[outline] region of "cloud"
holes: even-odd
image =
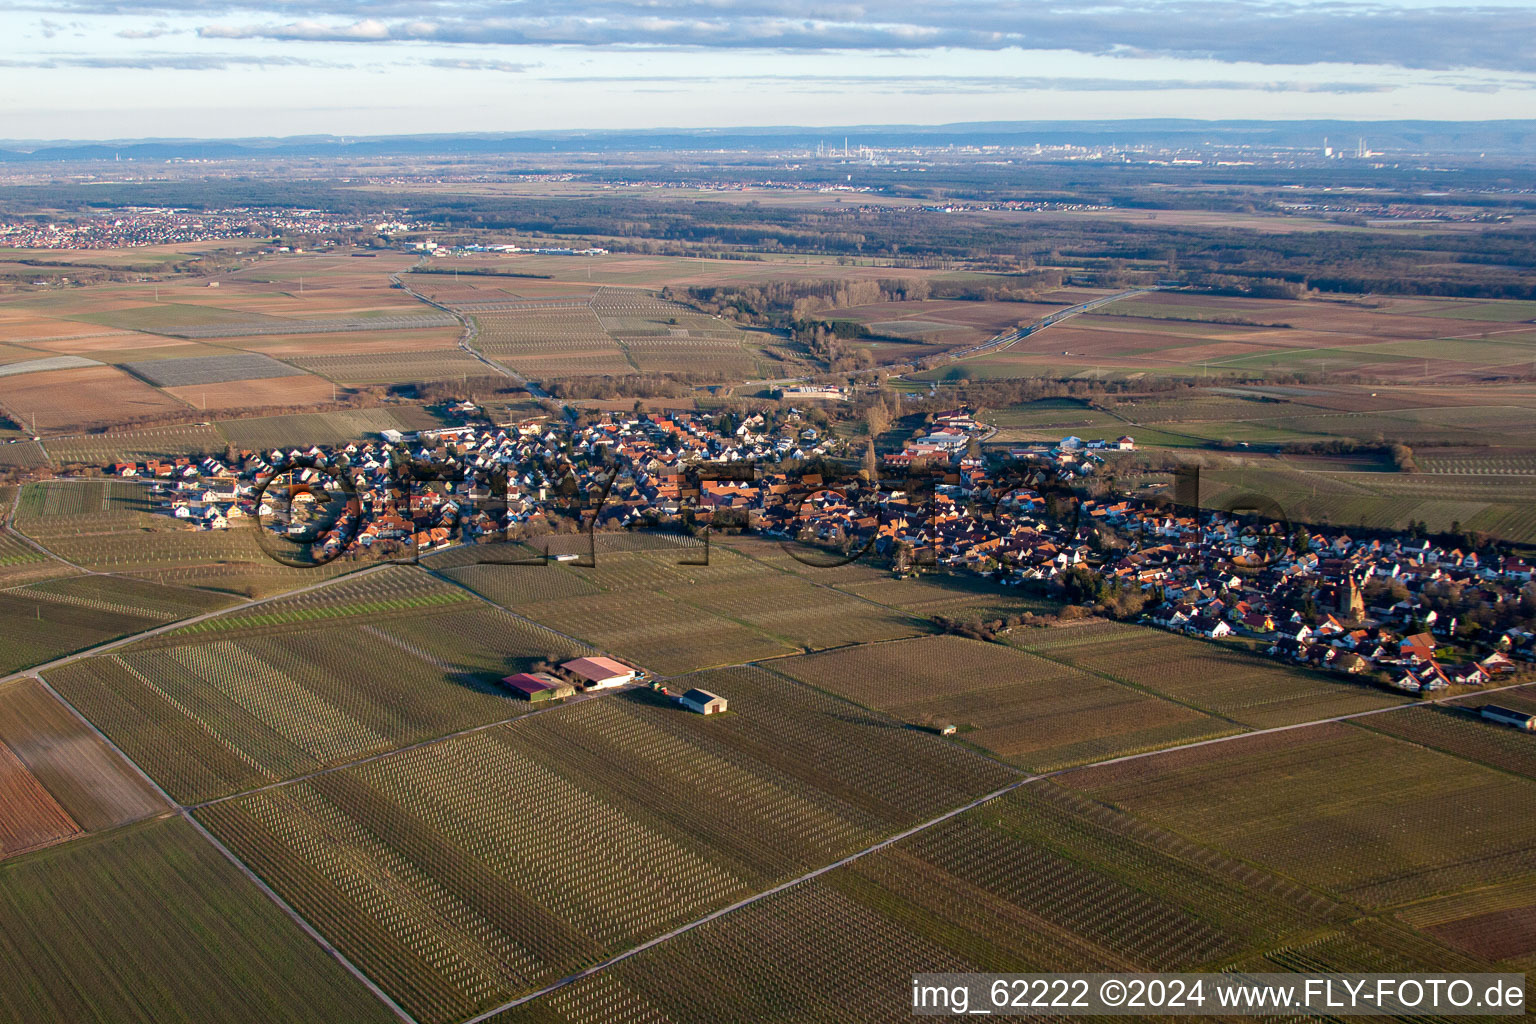
[[[31,59],[0,59],[0,68],[46,69],[67,68],[109,70],[223,70],[234,66],[325,67],[350,67],[332,62],[314,60],[288,55],[259,56],[239,55],[152,54],[129,57],[117,57],[70,54]]]
[[[454,70],[487,71],[509,73],[524,73],[537,68],[541,65],[487,59],[467,58],[434,58],[422,62],[427,66],[444,69]]]
[[[1212,79],[1164,79],[1072,78],[1041,76],[857,75],[757,75],[728,79],[708,77],[662,76],[579,76],[551,76],[550,81],[568,83],[604,83],[645,84],[762,86],[806,92],[821,92],[851,88],[873,87],[904,94],[1002,93],[1032,91],[1061,91],[1066,92],[1224,90],[1337,94],[1371,94],[1393,92],[1401,86],[1376,83],[1346,82],[1251,81]],[[1490,87],[1485,84],[1457,85],[1460,89],[1483,91]]]
[[[198,32],[207,38],[376,43],[416,41],[505,45],[654,46],[736,49],[909,51],[934,48],[1060,50],[1103,55],[1160,56],[1297,65],[1325,62],[1386,65],[1425,69],[1473,68],[1536,71],[1536,10],[1530,6],[1456,5],[1420,6],[1401,0],[1119,0],[1114,4],[1060,0],[928,0],[924,2],[840,2],[836,0],[485,0],[315,0],[296,21],[284,0],[152,0],[144,6],[117,0],[62,0],[55,9],[104,13],[174,13],[203,20]]]
[[[163,36],[177,34],[182,30],[172,29],[161,23],[150,29],[124,29],[115,33],[116,37],[133,40],[142,40],[159,38]]]

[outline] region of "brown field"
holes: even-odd
[[[109,362],[120,362],[217,355],[222,354],[224,350],[207,344],[137,332],[112,332],[107,334],[36,343],[37,348],[60,355],[77,355]]]
[[[19,375],[0,379],[0,408],[19,423],[36,424],[38,431],[59,431],[67,428],[84,429],[105,426],[146,415],[163,415],[187,412],[187,406],[114,367],[100,366]]]
[[[1503,960],[1536,952],[1536,904],[1528,906],[1485,913],[1424,929],[1432,935],[1452,945],[1489,960]]]
[[[189,385],[162,389],[168,394],[175,396],[198,410],[221,411],[235,409],[325,404],[334,399],[333,383],[318,377],[306,375],[256,379],[204,385]]]
[[[87,832],[107,828],[160,813],[167,807],[150,785],[81,721],[34,680],[27,679],[0,689],[0,740],[60,804],[69,817]]]
[[[280,335],[262,335],[219,339],[225,347],[257,351],[278,358],[293,356],[320,356],[451,349],[456,347],[461,333],[457,327],[411,329]],[[428,309],[418,304],[417,309]]]
[[[1493,374],[1528,374],[1536,357],[1529,324],[1511,320],[1480,320],[1444,316],[1442,303],[1369,303],[1328,300],[1258,300],[1175,292],[1159,292],[1124,300],[1021,341],[1007,349],[936,369],[923,376],[984,378],[1046,373],[1054,375],[1115,376],[1163,372],[1220,377],[1224,375],[1360,373],[1380,381],[1479,381]],[[1485,303],[1472,311],[1499,304]]]
[[[0,859],[9,856],[46,846],[78,833],[80,829],[7,746],[0,745]]]
[[[0,310],[0,341],[19,343],[49,342],[98,336],[103,334],[126,335],[130,333],[92,325],[36,316],[21,310]]]

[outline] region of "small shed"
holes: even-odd
[[[524,699],[534,703],[564,699],[573,695],[575,690],[571,684],[546,673],[520,673],[503,678],[502,684]]]
[[[727,699],[705,690],[694,688],[687,691],[679,698],[683,706],[692,711],[705,715],[709,715],[723,712],[727,710]]]
[[[562,664],[560,668],[586,689],[600,689],[627,684],[635,679],[635,670],[612,659],[601,657],[591,657],[572,660]]]
[[[1526,731],[1536,731],[1536,715],[1531,714],[1495,705],[1490,704],[1480,707],[1480,716],[1487,720],[1510,726]]]

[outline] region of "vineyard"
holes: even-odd
[[[215,426],[230,444],[261,450],[267,450],[305,444],[342,444],[375,434],[385,429],[418,430],[413,409],[403,408],[399,411],[386,408],[367,408],[355,410],[249,418],[219,421]]]
[[[1035,771],[1054,770],[1074,764],[1179,744],[1236,731],[1232,725],[1104,679],[1008,648],[950,636],[941,636],[843,649],[775,662],[775,670],[882,711],[907,722],[931,728],[955,724],[960,739]]]
[[[0,619],[6,623],[6,631],[0,638],[0,672],[7,673],[219,606],[224,601],[219,596],[113,577],[75,576],[0,591]]]
[[[794,653],[794,649],[752,628],[657,593],[638,590],[544,601],[519,608],[519,613],[612,652],[654,672],[669,675]]]
[[[54,463],[61,465],[76,464],[103,466],[119,461],[140,461],[151,458],[167,458],[207,454],[222,454],[227,446],[226,440],[212,426],[190,425],[177,425],[114,433],[48,439],[48,451]]]
[[[39,442],[28,440],[23,442],[0,444],[0,467],[12,467],[22,469],[40,468],[49,465],[49,458]]]
[[[207,808],[199,815],[342,949],[423,1021],[449,1021],[496,1003],[776,881],[809,869],[1007,781],[1008,772],[910,731],[891,733],[888,722],[760,672],[730,671],[692,680],[730,695],[732,713],[707,721],[641,691],[589,701],[516,723]]]
[[[566,309],[541,309],[517,312],[482,312],[474,314],[478,329],[476,345],[491,356],[521,372],[539,379],[573,375],[604,374],[628,374],[636,371],[623,348],[602,326],[596,315],[587,307]]]
[[[303,371],[265,355],[254,353],[162,359],[119,364],[125,369],[154,385],[167,388],[296,376],[304,376]]]
[[[584,579],[580,570],[567,570],[553,563],[547,565],[471,565],[444,570],[444,574],[497,604],[515,612],[532,603],[596,594],[600,592]]]
[[[327,606],[311,604],[289,609],[282,621],[158,636],[109,655],[77,663],[50,674],[49,681],[179,800],[190,803],[207,800],[415,742],[520,715],[529,705],[508,699],[495,680],[552,656],[562,659],[591,652],[481,604],[456,601],[440,606],[401,604],[392,616],[373,611],[368,622],[323,622],[303,613]]]
[[[1523,811],[1536,797],[1536,783],[1348,725],[1336,724],[1243,739],[1116,765],[1085,769],[1059,777],[1063,784],[1181,834],[1374,909],[1519,877],[1531,870],[1536,826]]]
[[[497,1024],[698,1022],[762,1019],[767,1006],[775,1019],[857,1022],[910,1020],[911,1008],[890,993],[909,985],[914,963],[932,971],[1186,970],[1220,963],[1228,956],[1344,919],[1337,906],[1309,891],[1049,786],[1026,788],[808,883],[759,901],[495,1019]]]
[[[1397,713],[1372,717],[1359,722],[1362,726],[1445,753],[1494,768],[1536,779],[1536,745],[1530,737],[1507,727],[1482,720],[1471,704],[1459,702],[1454,706],[1429,706],[1409,708]],[[1507,706],[1517,702],[1500,693],[1494,698]]]
[[[120,518],[113,520],[104,517],[148,511],[145,487],[133,482],[106,480],[81,480],[26,484],[22,489],[17,510],[17,526],[24,532],[65,532],[125,521]]]
[[[247,1024],[256,1017],[269,1024],[304,1024],[318,1020],[387,1024],[397,1020],[184,821],[167,818],[96,840],[71,843],[0,866],[0,958],[7,966],[7,983],[0,987],[0,1019],[11,1021],[110,1021],[116,1024],[159,1024],[169,1021],[197,1021],[201,1024]]]
[[[154,790],[92,731],[34,680],[22,680],[0,689],[0,740],[83,831],[94,831],[116,826],[161,812],[166,807]]]
[[[1084,627],[1029,633],[1017,641],[1025,650],[1171,698],[1234,722],[1259,728],[1294,724],[1401,703],[1400,697],[1337,677],[1283,667],[1275,662],[1221,646],[1144,627],[1106,624],[1105,628]]]
[[[738,580],[663,588],[665,593],[700,610],[745,624],[794,645],[814,649],[909,636],[929,632],[928,622],[826,587],[818,587],[803,578],[786,574],[765,573],[747,585]]]
[[[430,351],[299,357],[289,359],[293,364],[335,381],[353,384],[377,384],[450,379],[465,376],[480,376],[488,372],[484,364],[468,353],[455,349]]]
[[[67,574],[72,571],[66,566],[46,556],[4,527],[0,525],[0,584],[8,587],[31,580]],[[1,517],[4,509],[0,509]]]

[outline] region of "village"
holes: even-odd
[[[834,557],[882,557],[902,576],[929,571],[977,574],[1007,586],[1046,589],[1111,614],[1323,671],[1361,677],[1417,695],[1511,678],[1536,659],[1536,585],[1529,561],[1462,549],[1407,535],[1353,537],[1343,530],[1295,529],[1161,500],[1070,493],[1135,440],[1063,438],[1056,444],[985,452],[978,443],[989,431],[964,408],[935,415],[871,476],[846,439],[816,428],[797,408],[739,418],[699,412],[598,414],[583,425],[542,416],[499,426],[476,420],[478,408],[465,402],[456,411],[472,422],[408,436],[395,431],[342,447],[236,452],[230,464],[214,458],[114,464],[108,471],[122,478],[148,477],[156,510],[202,529],[229,529],[258,516],[273,534],[296,532],[289,508],[312,499],[287,500],[261,484],[286,469],[288,494],[301,495],[312,481],[346,476],[355,488],[336,519],[309,540],[320,558],[422,554],[458,545],[519,541],[538,551],[559,535],[637,530],[739,529],[814,546]]]

